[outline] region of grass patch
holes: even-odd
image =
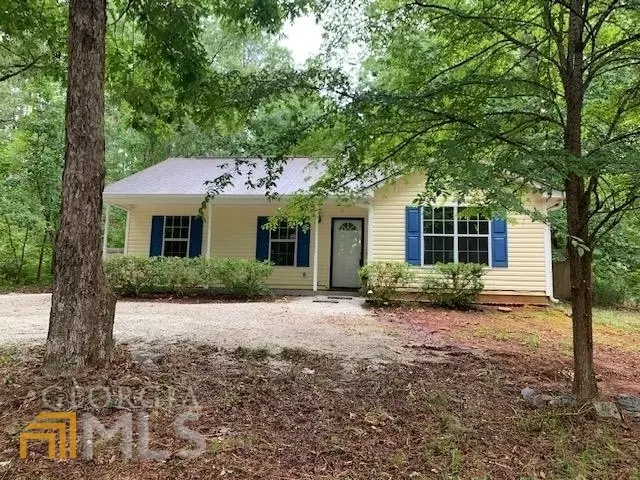
[[[265,360],[270,356],[270,352],[268,348],[264,347],[252,347],[238,346],[232,353],[234,357],[241,359],[258,360]]]
[[[605,326],[620,331],[627,332],[640,333],[640,312],[634,311],[619,310],[599,309],[594,309],[594,325],[599,326]]]

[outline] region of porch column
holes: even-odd
[[[212,221],[212,211],[213,207],[212,200],[207,201],[207,229],[206,252],[206,257],[209,258],[211,257],[212,237],[212,230],[213,226]]]
[[[319,215],[317,212],[315,216],[314,231],[314,244],[313,267],[313,290],[315,293],[318,289],[318,251],[319,249],[318,244],[319,232],[318,234],[319,226]]]
[[[373,207],[370,203],[368,206],[367,227],[367,258],[366,264],[372,264],[374,257],[373,247],[374,225],[374,211]]]
[[[110,211],[110,205],[108,204],[106,205],[105,214],[105,219],[103,231],[103,241],[102,250],[103,258],[106,257],[107,253],[108,237],[108,231]]]

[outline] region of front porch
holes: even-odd
[[[278,238],[279,234],[270,234],[262,240],[268,242],[266,258],[257,251],[265,248],[265,244],[260,245],[259,218],[275,215],[280,204],[261,198],[232,198],[221,196],[210,202],[201,218],[202,230],[200,234],[199,255],[205,257],[264,259],[284,263],[281,252],[287,253],[287,249],[293,250],[296,261],[292,264],[275,266],[269,284],[274,289],[311,291],[352,288],[358,288],[358,268],[369,259],[371,234],[370,209],[367,205],[342,206],[328,201],[317,216],[311,220],[308,232],[302,232],[294,238]],[[111,207],[123,209],[127,216],[123,254],[145,256],[158,255],[152,252],[153,219],[159,217],[170,218],[170,224],[177,217],[198,218],[201,198],[181,199],[164,198],[126,198],[111,200],[106,203],[105,233],[108,227]],[[173,249],[177,241],[182,240],[192,244],[194,240],[188,237],[177,240],[172,239],[172,227],[162,227],[162,254]],[[110,246],[105,235],[103,245],[104,255],[109,254]],[[307,237],[307,245],[300,241],[301,234]],[[297,259],[309,255],[306,262]],[[275,245],[282,242],[290,242],[290,245]]]

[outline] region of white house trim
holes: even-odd
[[[212,223],[213,215],[213,206],[210,200],[207,204],[207,217],[206,226],[207,230],[206,249],[206,257],[209,258],[211,257],[212,237],[213,221]]]
[[[374,210],[373,205],[369,204],[368,206],[367,225],[367,264],[372,264],[374,257],[374,248],[373,244],[374,236]]]
[[[553,276],[552,250],[551,229],[546,222],[544,225],[544,243],[545,265],[545,292],[550,301],[555,302],[559,301],[554,297]]]
[[[317,212],[315,216],[314,227],[314,241],[313,264],[313,290],[315,293],[318,289],[318,268],[319,244],[318,246],[319,238],[319,215]]]

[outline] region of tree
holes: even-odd
[[[102,210],[102,193],[105,175],[104,114],[105,37],[106,27],[106,4],[104,0],[71,0],[69,4],[69,57],[66,120],[66,149],[63,175],[61,212],[55,247],[55,278],[44,368],[50,374],[62,373],[105,364],[110,360],[113,341],[113,326],[116,300],[115,295],[109,288],[102,267],[100,222]]]
[[[111,358],[115,299],[107,284],[102,267],[100,222],[105,171],[105,68],[107,17],[105,0],[71,0],[69,4],[69,56],[68,61],[65,164],[63,173],[61,213],[55,248],[55,278],[44,368],[49,374],[65,373],[107,363]],[[277,28],[285,17],[293,15],[306,5],[306,1],[282,3],[275,1],[250,0],[236,4],[231,8],[225,4],[203,0],[165,1],[159,2],[127,2],[114,24],[131,11],[135,18],[134,23],[144,34],[139,43],[135,37],[132,46],[145,57],[156,59],[145,71],[151,84],[160,88],[151,95],[149,90],[138,89],[137,94],[143,98],[142,104],[129,97],[129,104],[142,110],[145,96],[153,112],[159,117],[157,97],[170,100],[171,108],[166,110],[168,120],[186,104],[190,95],[199,94],[197,98],[210,101],[209,108],[220,91],[228,94],[240,77],[232,75],[230,85],[218,88],[225,76],[207,69],[206,52],[201,43],[202,19],[215,10],[230,21],[252,23],[267,29]],[[123,66],[121,78],[125,80],[135,73]],[[169,78],[169,83],[159,83],[155,80]],[[225,98],[226,104],[233,104],[233,99]]]
[[[365,41],[370,52],[360,89],[353,93],[343,87],[327,86],[348,101],[344,110],[350,139],[342,157],[331,166],[330,175],[317,190],[338,190],[356,179],[364,183],[418,170],[429,175],[422,202],[441,196],[478,199],[474,192],[482,191],[488,209],[524,211],[539,219],[523,202],[524,192],[562,190],[566,193],[567,225],[567,247],[571,273],[574,363],[574,392],[581,401],[598,395],[593,360],[592,311],[592,252],[600,236],[613,227],[630,207],[637,203],[640,193],[640,159],[638,153],[640,129],[640,8],[635,0],[546,0],[539,2],[490,0],[486,1],[416,0],[374,2],[367,12],[370,27]]]

